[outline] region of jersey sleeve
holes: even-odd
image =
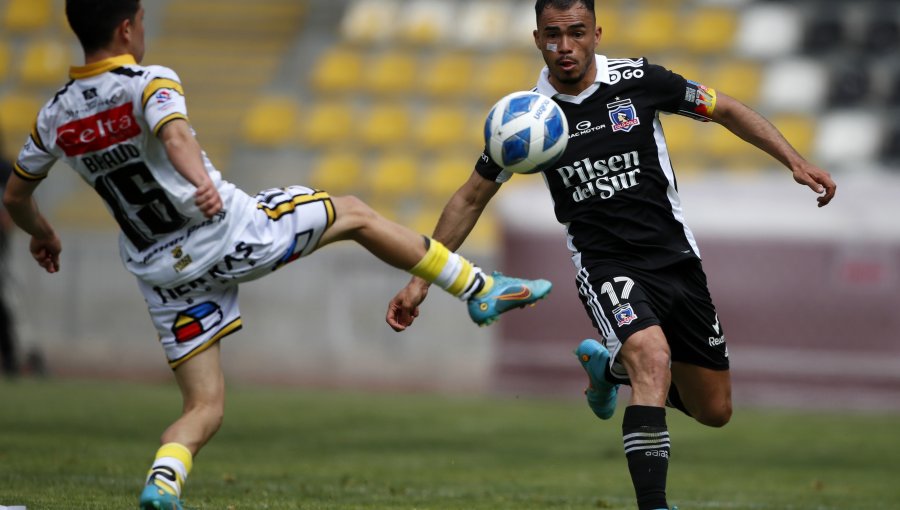
[[[26,180],[36,181],[46,178],[50,169],[58,159],[48,149],[45,141],[49,135],[43,127],[44,110],[42,109],[38,114],[31,131],[15,162],[13,170],[20,177]]]
[[[716,104],[716,91],[700,83],[686,79],[678,74],[658,65],[647,64],[645,72],[649,79],[648,81],[658,99],[658,108],[662,111],[678,114],[706,122],[711,120]]]
[[[159,130],[169,122],[178,119],[188,120],[184,91],[178,75],[170,69],[158,66],[153,66],[148,80],[144,86],[141,96],[143,112],[148,125],[154,134],[158,134]]]
[[[485,149],[476,162],[475,167],[475,171],[480,175],[487,180],[499,183],[503,183],[507,181],[511,178],[512,174],[501,167],[492,160]]]

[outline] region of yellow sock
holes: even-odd
[[[409,272],[414,275],[439,286],[451,294],[464,300],[468,300],[473,296],[481,296],[488,292],[493,285],[493,278],[485,273],[479,268],[463,257],[449,250],[439,242],[433,239],[425,237],[428,248],[425,255]]]
[[[192,468],[192,454],[186,447],[178,443],[167,443],[160,447],[156,454],[154,462],[148,473],[147,483],[153,482],[157,487],[180,498],[181,491],[184,483]]]

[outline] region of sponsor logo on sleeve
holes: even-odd
[[[697,82],[689,80],[685,96],[685,101],[694,105],[693,112],[696,114],[706,118],[711,118],[716,106],[717,96],[716,91]]]

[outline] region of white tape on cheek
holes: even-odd
[[[557,44],[553,43],[547,43],[546,48],[549,51],[556,52],[557,50]]]

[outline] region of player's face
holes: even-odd
[[[534,32],[535,42],[549,70],[551,84],[561,93],[576,95],[594,83],[596,74],[595,51],[599,43],[601,32],[592,13],[583,5],[579,3],[567,9],[546,8],[538,18],[537,28]]]

